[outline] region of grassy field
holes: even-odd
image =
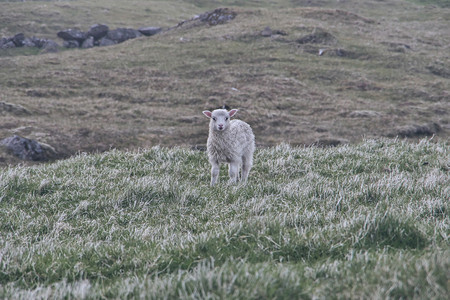
[[[448,140],[450,123],[450,77],[448,23],[450,11],[445,1],[342,1],[328,0],[316,1],[288,0],[266,1],[142,1],[54,1],[0,2],[0,34],[7,37],[22,31],[26,35],[57,39],[56,34],[60,29],[77,28],[86,31],[92,24],[103,23],[113,28],[120,27],[161,26],[166,30],[162,34],[128,41],[115,46],[82,50],[69,50],[51,54],[41,54],[32,49],[0,50],[0,139],[16,134],[48,144],[57,151],[55,158],[66,158],[80,152],[102,152],[113,148],[131,150],[156,146],[193,146],[206,144],[208,125],[200,111],[226,104],[240,109],[238,117],[250,123],[256,134],[258,146],[273,146],[285,141],[295,145],[356,143],[364,138],[390,137],[401,136],[416,141],[425,136],[435,135],[435,140]],[[237,17],[224,25],[212,26],[190,22],[169,30],[180,22],[218,7],[228,7],[237,13]],[[17,164],[18,160],[0,148],[0,165]],[[275,32],[270,38],[262,36],[261,31],[268,26]],[[320,49],[325,49],[325,54],[318,56]]]
[[[4,1],[0,0],[0,37],[18,33],[57,40],[57,31],[73,27],[86,31],[92,24],[101,23],[114,27],[162,26],[163,33],[108,47],[43,53],[36,49],[0,49],[0,139],[17,134],[54,147],[58,161],[40,165],[21,161],[0,147],[0,299],[103,299],[107,298],[190,299],[446,299],[450,293],[449,200],[450,65],[449,4],[444,0],[337,1],[333,0],[260,0]],[[225,104],[240,109],[237,117],[248,122],[254,130],[258,147],[248,185],[209,186],[209,166],[205,153],[189,149],[206,144],[208,121],[200,112]],[[237,17],[223,25],[209,26],[191,18],[219,7],[229,7]],[[260,34],[268,26],[274,31],[270,37]],[[226,170],[222,168],[221,183],[226,182]],[[316,147],[311,145],[337,145],[337,148]]]
[[[113,151],[92,155],[84,154],[51,164],[31,167],[14,167],[0,170],[0,299],[98,299],[102,298],[195,299],[387,299],[446,299],[450,291],[449,204],[450,184],[449,175],[450,149],[447,143],[423,140],[418,143],[382,139],[364,141],[356,145],[327,148],[280,146],[256,150],[254,167],[247,185],[226,185],[226,171],[222,168],[221,185],[209,188],[209,166],[205,153],[181,148],[172,149],[157,147],[136,152]]]

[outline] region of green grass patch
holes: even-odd
[[[137,152],[114,151],[93,155],[82,155],[56,163],[34,167],[15,167],[0,170],[0,287],[0,298],[165,298],[227,298],[232,299],[337,297],[344,298],[388,297],[442,299],[447,295],[450,260],[448,241],[449,227],[448,204],[448,178],[449,144],[424,141],[415,143],[387,140],[367,140],[357,145],[323,149],[311,147],[296,148],[286,145],[256,150],[254,167],[247,185],[226,185],[226,169],[222,169],[221,185],[209,188],[209,166],[205,153],[178,148],[172,149],[157,147]]]

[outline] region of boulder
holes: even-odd
[[[9,41],[7,38],[3,37],[0,39],[0,48]]]
[[[21,47],[23,46],[23,42],[25,39],[25,37],[23,33],[18,33],[20,34],[17,34],[11,39],[13,43],[14,43],[16,47]]]
[[[96,24],[92,26],[91,26],[87,33],[88,38],[89,37],[93,37],[95,41],[96,40],[99,40],[105,36],[109,30],[109,27],[106,25],[100,24]]]
[[[142,27],[137,30],[142,34],[146,36],[151,36],[157,34],[162,31],[162,28],[160,27]]]
[[[66,41],[70,41],[74,40],[78,42],[79,43],[81,43],[87,38],[86,33],[76,29],[66,29],[68,30],[64,30],[57,33],[57,36],[61,38]]]
[[[65,40],[63,43],[63,47],[68,48],[76,48],[80,47],[80,45],[78,41],[74,40]]]
[[[85,49],[94,47],[94,37],[92,36],[90,36],[82,43],[81,48]]]
[[[48,160],[48,156],[45,151],[41,144],[34,140],[33,140],[15,135],[10,137],[0,140],[0,145],[2,145],[16,156],[24,160],[39,161],[43,161]]]
[[[106,37],[103,38],[98,41],[98,46],[108,46],[115,45],[116,43],[115,41],[111,40]]]
[[[34,37],[30,38],[31,41],[36,47],[41,48],[43,47],[46,42],[46,40],[44,39],[39,38],[32,36]]]
[[[13,41],[9,41],[7,42],[0,47],[1,49],[5,49],[16,48],[16,46]]]
[[[128,28],[119,28],[112,30],[108,31],[108,32],[105,38],[106,38],[115,42],[116,43],[121,43],[129,39],[132,39],[143,35],[137,30]]]
[[[25,38],[23,42],[23,46],[26,47],[36,47],[36,45],[31,38]]]
[[[55,41],[51,40],[45,40],[42,47],[43,50],[41,51],[44,53],[53,53],[58,52],[60,47]]]

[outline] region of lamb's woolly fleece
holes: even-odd
[[[228,128],[223,131],[214,130],[214,121],[211,119],[210,126],[209,135],[207,143],[207,150],[210,163],[224,163],[237,162],[242,163],[242,157],[245,155],[252,155],[255,147],[255,139],[251,127],[246,123],[240,120],[231,120]]]

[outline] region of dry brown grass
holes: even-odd
[[[430,6],[420,6],[404,1],[376,2],[356,1],[321,1],[323,7],[302,7],[304,1],[261,2],[261,7],[234,7],[238,17],[226,24],[215,26],[182,26],[153,37],[135,39],[115,46],[28,56],[0,56],[1,102],[26,109],[27,114],[0,109],[0,139],[16,133],[52,145],[63,158],[80,151],[103,151],[113,148],[139,148],[159,144],[192,146],[205,144],[207,133],[207,120],[202,117],[201,111],[225,104],[240,108],[238,116],[253,126],[259,146],[288,142],[294,144],[356,142],[365,137],[392,136],[401,135],[406,126],[427,126],[434,124],[436,139],[448,139],[450,102],[448,21],[450,9]],[[187,2],[176,10],[170,5],[155,2],[151,11],[111,7],[114,16],[122,13],[122,18],[105,17],[98,20],[111,26],[138,27],[148,14],[156,16],[151,25],[171,26],[211,8],[197,7]],[[27,3],[30,8],[45,5],[49,14],[75,14],[92,4],[83,1]],[[329,40],[300,43],[301,38],[324,31]],[[23,4],[1,3],[0,7],[7,7],[18,13],[27,11]],[[259,34],[266,26],[287,34],[264,37]],[[81,25],[96,23],[101,4]],[[223,6],[230,1],[216,1],[207,5]],[[72,24],[65,19],[57,26],[69,28]],[[11,162],[9,156],[1,154],[4,164]],[[23,27],[10,25],[9,32]],[[320,57],[319,49],[327,49]],[[39,27],[35,20],[33,30]]]

